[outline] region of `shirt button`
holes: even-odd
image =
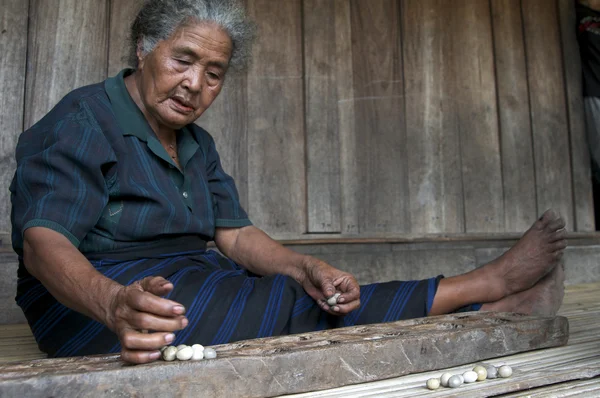
[[[183,196],[183,197],[187,199],[189,195],[188,194],[185,190],[182,194]]]

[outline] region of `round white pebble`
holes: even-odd
[[[451,388],[455,388],[459,387],[463,384],[462,377],[459,375],[453,375],[448,381],[448,386]]]
[[[331,306],[335,306],[339,297],[341,294],[339,293],[335,293],[334,296],[330,297],[327,301],[328,305]]]
[[[467,383],[472,383],[478,380],[478,374],[474,371],[468,371],[463,373],[464,382]]]
[[[184,344],[180,344],[182,345],[179,345],[176,347],[178,351],[179,350],[183,348],[188,346]]]
[[[202,360],[204,357],[204,348],[203,346],[198,344],[194,344],[192,347],[193,353],[191,360]]]
[[[160,348],[160,352],[162,353],[168,346],[164,346]]]
[[[440,378],[440,382],[443,387],[448,387],[448,383],[449,379],[453,376],[451,373],[446,372],[442,374]]]
[[[463,376],[459,374],[460,375],[456,375],[460,378],[461,381],[461,384],[464,384],[464,376]]]
[[[426,384],[427,388],[431,390],[435,390],[439,388],[440,386],[440,380],[436,378],[431,378],[427,380]]]
[[[496,379],[498,376],[497,368],[495,366],[489,365],[487,367],[486,365],[487,377],[489,379]]]
[[[166,361],[173,361],[176,357],[177,351],[178,351],[176,347],[172,346],[169,346],[165,348],[162,353],[163,359]]]
[[[511,367],[507,365],[502,365],[498,370],[498,375],[503,378],[507,378],[511,376],[513,372],[512,368]]]
[[[482,381],[486,379],[487,377],[487,372],[486,368],[480,365],[473,367],[473,371],[477,373],[478,376],[477,381]]]
[[[204,357],[207,359],[213,359],[217,357],[217,355],[216,351],[212,348],[205,348],[203,354],[204,352]]]
[[[193,354],[193,350],[190,346],[186,346],[178,350],[176,355],[177,359],[182,361],[186,361],[192,358]]]

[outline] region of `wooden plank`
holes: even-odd
[[[11,231],[10,216],[10,193],[8,189],[16,167],[14,153],[18,137],[23,129],[24,93],[27,44],[28,2],[20,0],[4,0],[0,9],[0,46],[2,53],[0,60],[0,79],[2,86],[0,93],[0,187],[4,187],[0,191],[0,236]]]
[[[453,82],[453,100],[456,105],[456,120],[460,138],[463,193],[466,232],[504,232],[504,203],[501,167],[496,88],[490,8],[488,1],[474,0],[464,0],[452,3],[447,25],[451,33],[451,49],[447,61],[451,64],[454,71]]]
[[[130,27],[144,0],[110,0],[110,19],[108,63],[108,76],[114,76],[121,70],[128,65],[126,58],[129,52],[129,40]]]
[[[595,231],[594,205],[592,191],[589,148],[586,137],[583,100],[581,63],[576,35],[576,23],[574,2],[569,0],[557,0],[560,23],[566,90],[566,96],[570,137],[573,187],[574,221],[572,229],[576,231]]]
[[[248,181],[249,215],[257,226],[274,235],[280,232],[305,233],[307,229],[306,215],[305,140],[304,133],[302,43],[301,0],[278,2],[276,7],[271,0],[253,0],[248,2],[248,13],[258,24],[258,39],[254,47],[254,61],[248,75],[248,133]]]
[[[303,3],[305,82],[306,135],[307,151],[308,228],[308,232],[317,233],[341,232],[340,139],[340,103],[342,99],[340,91],[349,85],[352,75],[347,73],[349,68],[339,68],[351,62],[349,4],[348,0],[305,0]]]
[[[520,0],[495,0],[490,2],[492,13],[499,116],[504,198],[505,202],[505,230],[509,232],[526,231],[537,218],[537,211],[534,166],[527,74],[523,33],[523,24],[521,15]]]
[[[560,31],[559,22],[555,2],[550,7],[547,0],[529,0],[521,2],[523,15],[530,97],[536,181],[538,213],[552,207],[560,212],[570,229],[574,227],[571,162],[569,151],[569,128],[565,98],[565,86],[563,72]]]
[[[381,0],[369,1],[351,0],[352,52],[355,126],[353,140],[354,153],[345,154],[356,161],[356,173],[351,185],[355,199],[358,228],[359,233],[409,232],[410,226],[408,211],[408,187],[407,152],[404,113],[404,91],[402,57],[402,44],[399,2],[395,0]]]
[[[451,81],[455,79],[453,70],[448,63],[451,49],[451,28],[448,24],[448,17],[452,12],[454,5],[442,0],[404,0],[402,4],[402,20],[404,44],[404,75],[406,100],[406,125],[407,139],[406,146],[410,149],[406,155],[410,166],[409,179],[411,228],[413,233],[456,233],[465,231],[459,139],[456,116],[456,105],[452,98]]]
[[[358,383],[474,362],[498,356],[536,349],[564,345],[568,338],[568,324],[566,318],[535,318],[503,313],[467,313],[459,315],[451,315],[279,337],[251,340],[215,347],[219,355],[218,359],[183,363],[178,362],[166,363],[161,361],[141,366],[126,366],[115,356],[99,356],[46,360],[0,365],[0,394],[8,396],[27,396],[70,395],[84,396],[131,391],[141,395],[172,396],[176,395],[223,397],[239,396],[252,397],[294,393]],[[247,383],[250,376],[254,382]]]
[[[28,61],[26,89],[25,128],[29,128],[42,117],[68,92],[83,85],[100,82],[106,78],[108,41],[108,0],[91,1],[69,0],[31,0],[28,48]]]

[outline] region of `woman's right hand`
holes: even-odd
[[[162,277],[147,277],[128,286],[120,286],[113,297],[106,316],[106,325],[117,334],[122,346],[121,356],[124,361],[132,363],[147,363],[158,359],[161,355],[159,350],[162,346],[171,344],[175,337],[174,332],[185,328],[188,323],[185,313],[185,309],[181,304],[161,297],[173,290],[173,284]],[[149,329],[152,333],[146,333]]]

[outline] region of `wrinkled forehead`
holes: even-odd
[[[218,59],[222,62],[228,63],[231,57],[233,49],[232,41],[229,35],[225,29],[214,22],[199,21],[189,21],[180,25],[163,44],[170,47],[171,51],[174,51],[197,57],[201,55]]]

